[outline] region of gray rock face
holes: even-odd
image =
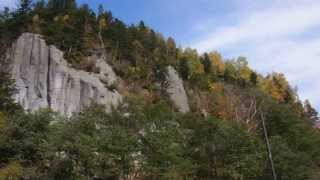
[[[168,86],[166,90],[169,95],[171,100],[180,112],[185,113],[189,112],[190,110],[189,104],[188,103],[188,99],[184,88],[182,79],[181,79],[176,71],[172,66],[168,66],[167,69],[167,76]]]
[[[63,52],[52,46],[47,45],[40,35],[28,33],[23,33],[13,46],[8,58],[10,62],[10,71],[16,82],[16,86],[18,91],[14,97],[16,101],[22,105],[25,110],[33,112],[39,109],[48,107],[55,111],[59,112],[64,115],[70,116],[74,113],[79,112],[94,102],[105,105],[107,111],[110,111],[112,106],[117,106],[122,100],[122,96],[115,90],[112,91],[104,86],[113,84],[118,80],[111,67],[104,61],[103,57],[96,59],[96,65],[101,71],[97,74],[74,69],[69,67],[63,56]]]

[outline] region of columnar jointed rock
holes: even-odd
[[[97,63],[101,70],[99,74],[91,73],[70,68],[63,57],[63,52],[52,46],[47,45],[40,35],[28,33],[24,33],[13,46],[9,59],[12,63],[10,69],[15,80],[18,91],[14,98],[28,111],[34,111],[42,108],[49,107],[53,110],[69,116],[73,113],[81,111],[85,107],[94,102],[105,105],[109,112],[112,106],[117,106],[122,100],[122,96],[116,91],[110,91],[104,86],[115,83],[116,77],[111,67],[100,59]]]
[[[173,103],[178,109],[180,112],[185,113],[189,112],[190,110],[188,102],[188,99],[184,88],[182,79],[181,79],[176,71],[172,66],[168,66],[167,69],[167,79],[168,83],[167,92],[169,94],[170,98]]]

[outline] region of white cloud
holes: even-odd
[[[251,61],[252,66],[260,71],[265,72],[275,71],[280,72],[284,72],[292,85],[298,85],[299,89],[299,93],[302,99],[309,99],[320,109],[320,98],[319,94],[320,90],[320,84],[318,76],[320,75],[320,39],[310,41],[304,42],[281,41],[270,43],[263,44],[263,42],[259,44],[255,47],[250,48],[241,53],[246,53]]]
[[[204,51],[212,49],[219,48],[250,40],[257,41],[263,41],[268,40],[299,33],[304,32],[308,29],[316,26],[320,24],[320,2],[317,3],[309,3],[306,5],[297,4],[289,6],[282,8],[272,8],[256,12],[254,12],[247,17],[240,17],[245,19],[238,24],[233,26],[221,27],[217,30],[212,33],[208,35],[198,42],[193,45],[200,51]]]
[[[202,52],[215,49],[229,52],[229,55],[234,56],[242,55],[247,56],[252,66],[261,72],[266,72],[279,71],[285,73],[291,84],[299,86],[299,93],[302,99],[308,98],[320,109],[320,81],[318,77],[320,74],[320,36],[313,31],[320,28],[320,1],[314,0],[298,0],[285,1],[274,0],[267,3],[269,4],[256,4],[248,9],[244,7],[239,8],[235,13],[238,17],[232,25],[225,26],[220,22],[219,26],[208,25],[208,21],[204,23],[207,28],[215,31],[205,34],[202,38],[191,45],[193,47]]]

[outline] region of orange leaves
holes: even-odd
[[[215,94],[222,94],[224,89],[224,87],[223,83],[218,82],[214,82],[209,84],[209,89]]]
[[[197,63],[199,64],[196,64],[196,69],[195,73],[198,74],[203,74],[204,72],[204,68],[202,64],[201,63]]]
[[[264,79],[260,79],[259,85],[262,91],[270,95],[279,102],[282,103],[285,101],[286,97],[290,95],[291,94],[288,94],[290,87],[288,82],[283,74],[279,73],[274,73],[270,75],[269,75]]]

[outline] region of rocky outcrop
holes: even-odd
[[[73,112],[78,112],[89,105],[93,102],[105,105],[107,111],[110,111],[112,106],[117,106],[122,100],[122,96],[115,90],[109,90],[107,87],[117,82],[117,78],[111,67],[106,63],[103,57],[90,57],[96,59],[96,66],[100,69],[99,73],[91,73],[70,68],[63,57],[63,52],[53,46],[48,46],[39,34],[25,33],[18,38],[18,39],[11,49],[8,58],[10,63],[9,68],[13,78],[16,82],[17,92],[14,99],[23,106],[25,110],[33,112],[39,109],[48,107],[55,111],[59,112],[64,115],[70,116]]]
[[[184,88],[182,79],[181,79],[176,71],[172,66],[168,66],[167,69],[167,77],[168,86],[166,90],[172,102],[180,112],[185,113],[189,112],[190,110],[189,104],[188,103],[188,99]]]

